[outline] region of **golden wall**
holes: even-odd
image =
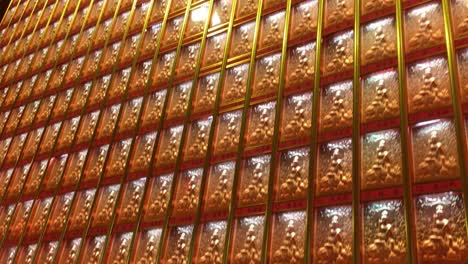
[[[0,24],[0,263],[196,263],[203,264],[234,263],[401,264],[405,263],[468,264],[467,205],[463,200],[468,194],[468,156],[464,113],[468,113],[468,0],[57,0],[12,0]]]

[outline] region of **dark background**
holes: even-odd
[[[0,0],[0,21],[2,20],[5,13],[8,7],[11,0]]]

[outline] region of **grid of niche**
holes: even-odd
[[[173,264],[195,255],[200,263],[219,263],[224,258],[237,262],[260,262],[264,250],[273,264],[292,259],[301,262],[308,251],[304,243],[307,230],[313,234],[312,259],[318,264],[343,259],[350,262],[352,255],[352,191],[361,191],[363,257],[367,263],[380,263],[384,258],[402,262],[406,256],[405,226],[433,226],[430,230],[417,230],[413,240],[419,261],[458,261],[466,257],[463,200],[461,196],[459,158],[455,130],[445,45],[442,3],[437,1],[403,5],[403,29],[396,30],[393,1],[362,1],[360,33],[361,54],[354,55],[353,1],[331,1],[324,2],[324,19],[318,19],[318,3],[314,1],[294,2],[264,1],[260,10],[256,1],[214,1],[201,3],[145,1],[57,1],[13,1],[1,25],[2,151],[1,180],[6,183],[1,191],[2,260],[46,261],[149,261],[164,260]],[[466,53],[461,44],[466,33],[466,8],[455,0],[451,5],[452,29],[456,39],[460,92],[464,94]],[[354,157],[352,147],[353,63],[360,55],[361,69],[360,95],[361,145],[362,157]],[[413,189],[414,223],[404,223],[402,189],[407,184]],[[395,38],[400,30],[403,34],[406,78],[399,81]],[[401,143],[399,111],[402,104],[407,105],[410,130],[408,147]],[[310,213],[316,218],[306,231],[306,198],[309,191],[315,193]],[[360,165],[358,190],[353,190],[352,166]],[[322,50],[316,51],[316,27],[322,22]],[[402,170],[402,153],[411,155],[408,172]],[[454,240],[448,247],[434,248],[438,241]],[[406,87],[404,103],[399,100],[399,85]],[[450,232],[437,225],[439,221],[450,223]],[[321,62],[317,75],[314,67],[317,53]],[[313,127],[317,132],[317,141],[310,139]],[[409,175],[409,182],[403,182],[403,174]],[[263,236],[269,236],[268,243],[263,245]],[[311,123],[314,111],[317,123]]]

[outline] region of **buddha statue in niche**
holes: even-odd
[[[341,223],[338,215],[332,215],[330,221],[328,234],[325,242],[319,248],[317,252],[318,264],[328,264],[332,263],[341,264],[351,264],[352,260],[351,246],[345,244],[342,234],[343,231]]]
[[[289,220],[285,232],[285,236],[279,248],[275,252],[272,259],[272,264],[285,264],[289,263],[292,264],[296,264],[303,263],[304,259],[304,250],[300,246],[297,240],[298,235],[295,226],[294,220]]]
[[[267,197],[267,186],[264,182],[265,174],[269,172],[265,169],[265,165],[258,161],[254,166],[249,182],[248,186],[243,190],[240,199],[243,204],[252,204],[265,202]]]
[[[179,237],[177,241],[176,248],[174,254],[168,259],[167,263],[170,264],[186,264],[188,263],[187,256],[186,257],[189,247],[188,249],[187,243],[189,243],[189,239],[187,234],[183,231],[179,236]]]
[[[383,209],[380,213],[380,217],[378,221],[378,228],[373,243],[367,247],[367,263],[372,264],[388,263],[393,264],[404,263],[405,259],[405,246],[403,241],[397,241],[394,233],[395,227],[392,221],[389,216],[390,213],[388,209]]]
[[[425,12],[420,15],[418,22],[418,29],[416,33],[410,38],[409,43],[409,48],[412,50],[424,48],[436,45],[443,41],[443,32],[439,29],[434,30],[432,23],[427,16]]]
[[[351,182],[352,180],[351,173],[345,169],[346,163],[344,160],[344,154],[342,154],[343,150],[335,148],[332,153],[330,162],[325,175],[320,178],[319,185],[319,193],[330,193],[341,192],[351,190]]]
[[[155,263],[156,261],[157,247],[156,238],[154,235],[150,235],[148,239],[148,242],[146,243],[143,255],[136,263],[139,264],[146,264]]]
[[[282,200],[292,199],[299,198],[304,198],[307,192],[308,185],[308,181],[305,168],[306,165],[302,156],[296,155],[292,159],[291,163],[288,167],[289,172],[287,174],[286,179],[282,180],[279,190],[279,198]]]
[[[430,67],[426,67],[423,71],[422,78],[419,82],[420,87],[418,92],[411,100],[412,108],[412,112],[416,112],[430,108],[438,107],[450,104],[450,97],[448,93],[448,90],[441,86],[435,76],[434,76]]]
[[[387,35],[381,25],[375,29],[374,36],[374,42],[370,48],[370,49],[366,51],[365,56],[366,61],[373,62],[384,59],[389,58],[396,55],[396,49],[394,41],[389,41]]]
[[[160,190],[154,198],[149,205],[146,214],[147,212],[147,217],[153,219],[161,219],[165,215],[167,208],[167,203],[169,196],[169,182],[165,180],[163,180],[161,184]]]
[[[453,232],[454,226],[454,219],[445,211],[447,206],[441,202],[434,205],[435,209],[435,212],[432,217],[432,223],[429,231],[425,238],[420,244],[420,248],[422,256],[422,261],[433,264],[438,263],[462,263],[463,261],[465,246],[465,242],[463,237],[456,237]]]
[[[335,46],[332,51],[333,55],[333,57],[330,62],[326,65],[326,71],[329,73],[335,73],[340,72],[346,70],[351,67],[352,67],[353,63],[353,57],[352,52],[350,52],[346,42],[342,39],[340,39],[334,44]]]
[[[397,183],[400,177],[400,166],[398,165],[392,160],[391,153],[387,150],[386,141],[382,139],[379,141],[378,146],[376,150],[376,155],[372,165],[370,169],[366,172],[365,177],[365,184],[369,187],[387,186],[393,184]]]
[[[260,264],[261,260],[261,251],[257,247],[257,239],[259,239],[257,233],[257,228],[254,224],[250,224],[247,231],[245,240],[243,245],[240,251],[235,255],[234,259],[234,263],[241,264]]]
[[[210,236],[209,243],[205,252],[200,258],[199,263],[204,264],[222,264],[223,250],[221,247],[221,237],[219,228],[215,228],[213,231],[212,235]]]
[[[352,125],[352,110],[347,107],[347,103],[344,97],[340,91],[336,91],[332,99],[332,106],[330,110],[323,119],[322,126],[324,130],[333,129]]]
[[[248,139],[249,143],[249,145],[253,145],[264,144],[268,142],[272,139],[273,135],[273,120],[271,120],[270,115],[272,110],[264,108],[265,109],[261,109],[259,114],[258,123],[256,122],[252,122],[252,131]]]
[[[419,163],[416,169],[416,176],[419,181],[442,178],[447,178],[455,176],[457,172],[457,162],[455,158],[449,154],[446,154],[445,147],[443,143],[439,138],[437,131],[430,131],[430,136],[427,141],[426,147],[428,147],[426,156],[423,161]]]
[[[218,210],[227,209],[229,205],[231,198],[231,191],[228,187],[229,180],[228,171],[224,168],[220,173],[218,182],[214,191],[209,197],[208,204],[207,202],[207,207],[212,210]]]
[[[395,99],[391,99],[388,90],[385,85],[385,80],[379,80],[375,88],[376,92],[374,97],[371,103],[366,107],[365,112],[365,121],[371,121],[379,119],[384,119],[395,115],[398,111],[398,103]]]

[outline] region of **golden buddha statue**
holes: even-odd
[[[298,245],[297,236],[294,220],[289,220],[288,224],[285,231],[285,236],[278,250],[275,251],[272,260],[272,264],[296,264],[303,263],[304,259],[304,250]]]
[[[370,169],[366,173],[365,179],[364,181],[366,186],[371,188],[380,186],[385,185],[385,186],[397,183],[400,177],[400,166],[399,166],[393,162],[390,154],[386,147],[386,141],[382,139],[379,142],[379,144],[376,150],[376,156],[373,164]]]

